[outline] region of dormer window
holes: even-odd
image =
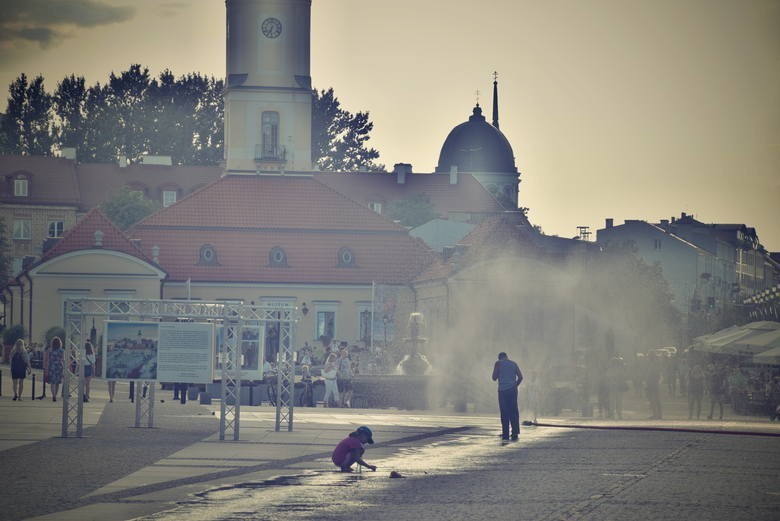
[[[27,178],[22,177],[14,179],[14,196],[19,197],[29,197],[29,182]]]
[[[337,260],[337,267],[355,267],[355,258],[353,252],[349,248],[343,247],[338,251]]]
[[[177,201],[177,190],[162,190],[162,201],[163,207],[167,207],[173,204]]]
[[[368,207],[373,211],[378,214],[382,214],[382,203],[377,201],[369,201],[368,203]]]
[[[280,247],[273,247],[269,253],[269,265],[272,267],[287,267],[287,256],[285,251]]]
[[[198,264],[203,265],[218,265],[217,253],[215,248],[209,244],[205,244],[200,248],[198,260]]]

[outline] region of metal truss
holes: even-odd
[[[164,321],[173,320],[209,321],[222,324],[225,330],[223,347],[220,431],[220,440],[225,440],[231,432],[233,440],[239,440],[241,389],[241,352],[242,332],[245,327],[259,328],[269,323],[279,325],[279,357],[277,361],[277,394],[275,430],[279,431],[284,423],[289,431],[293,430],[294,385],[295,377],[293,355],[294,326],[298,319],[298,309],[293,307],[247,305],[239,302],[84,298],[66,300],[66,360],[62,423],[62,436],[67,437],[75,425],[75,436],[82,436],[83,418],[83,387],[85,327],[87,318],[101,317],[116,320]],[[145,417],[148,428],[154,427],[154,385],[148,387],[144,393],[141,389],[144,382],[136,381],[136,411],[135,426],[140,428]],[[71,394],[78,387],[75,404]]]
[[[83,413],[84,373],[83,362],[85,354],[84,342],[85,320],[80,302],[76,301],[67,301],[65,317],[66,325],[66,337],[63,341],[63,364],[61,437],[66,438],[72,435],[80,438],[83,434]]]

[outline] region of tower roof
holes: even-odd
[[[485,121],[481,108],[478,103],[474,108],[469,120],[456,126],[448,135],[442,147],[440,154],[436,172],[449,172],[452,166],[457,166],[458,170],[464,172],[479,172],[516,173],[517,169],[515,165],[513,152],[510,143],[499,129]],[[494,117],[497,122],[497,113]]]

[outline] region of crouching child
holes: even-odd
[[[352,472],[352,465],[356,463],[373,471],[376,471],[376,466],[366,463],[362,458],[365,451],[363,444],[373,444],[372,432],[367,426],[361,426],[350,434],[337,445],[332,454],[332,461],[343,472]]]

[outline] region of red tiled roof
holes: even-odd
[[[151,263],[151,259],[146,255],[99,209],[95,208],[89,212],[72,228],[49,250],[43,255],[40,262],[44,262],[50,259],[70,252],[97,248],[122,252],[136,257]],[[98,230],[103,231],[102,247],[96,247],[94,234]]]
[[[161,201],[161,189],[179,188],[181,194],[185,195],[219,178],[223,170],[217,166],[173,166],[132,164],[121,168],[116,164],[83,163],[78,165],[78,173],[81,186],[81,198],[85,208],[91,208],[100,204],[123,186],[143,187],[147,191],[146,195],[154,200]]]
[[[194,281],[349,284],[361,284],[379,281],[386,283],[402,283],[410,281],[434,259],[435,255],[421,240],[410,237],[405,229],[308,176],[227,176],[169,207],[149,216],[134,227],[132,236],[141,240],[142,248],[148,253],[153,246],[160,246],[159,262],[172,281],[190,278]],[[287,267],[269,267],[269,252],[274,247],[281,247],[287,255]],[[199,264],[199,249],[207,244],[215,248],[218,265]],[[343,246],[350,249],[356,261],[354,267],[337,267],[337,253]]]
[[[0,188],[0,202],[18,204],[51,205],[80,206],[80,195],[75,162],[69,159],[39,156],[0,155],[0,178],[4,178]],[[14,197],[14,184],[10,178],[16,174],[24,174],[28,176],[29,182],[29,197]]]
[[[492,195],[470,174],[458,173],[458,183],[452,186],[449,181],[449,174],[406,174],[405,184],[399,184],[395,174],[371,172],[362,172],[358,173],[318,173],[314,175],[316,180],[346,195],[361,204],[366,205],[371,201],[381,202],[385,204],[422,192],[428,196],[436,211],[442,218],[446,218],[450,212],[479,213],[492,213],[505,211]]]

